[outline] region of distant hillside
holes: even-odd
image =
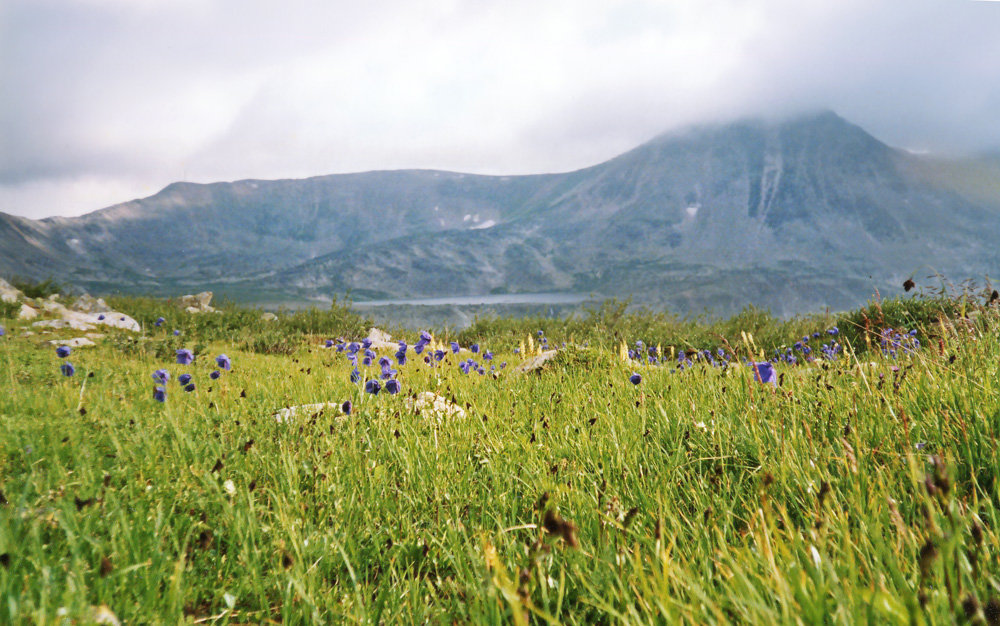
[[[723,314],[752,301],[780,313],[855,306],[877,289],[895,291],[907,276],[940,272],[957,280],[1000,271],[1000,158],[949,160],[918,156],[888,146],[831,112],[772,123],[749,121],[670,132],[600,165],[564,174],[494,177],[432,171],[374,172],[296,180],[171,185],[152,197],[121,204],[77,218],[32,221],[0,214],[0,272],[38,278],[52,276],[96,292],[116,290],[173,293],[211,287],[249,301],[297,300],[351,292],[354,297],[396,297],[562,291],[633,297],[637,301],[693,312],[709,307]]]

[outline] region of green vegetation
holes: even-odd
[[[125,623],[773,623],[846,624],[995,623],[1000,612],[1000,395],[1000,310],[982,298],[938,296],[880,301],[848,314],[779,320],[752,308],[729,320],[686,319],[605,303],[584,315],[561,319],[481,319],[457,336],[436,331],[436,341],[476,342],[495,353],[496,372],[464,375],[456,363],[475,354],[450,355],[434,368],[415,355],[399,371],[402,394],[369,396],[349,380],[351,365],[324,340],[363,337],[369,323],[342,305],[262,319],[260,311],[225,306],[220,314],[188,315],[169,302],[138,298],[111,299],[109,305],[136,318],[145,330],[140,336],[112,330],[92,348],[72,350],[75,376],[63,377],[50,338],[70,338],[68,331],[22,338],[19,323],[5,319],[0,356],[0,623],[89,623],[95,606],[106,605]],[[686,370],[622,362],[621,344],[697,349],[726,348],[734,360],[792,346],[801,336],[836,326],[846,350],[838,360],[776,366],[781,386],[756,383],[747,367],[716,368],[697,363]],[[537,374],[513,372],[539,331],[566,350]],[[426,418],[406,407],[409,395],[432,390],[463,409],[464,417]],[[892,358],[879,351],[878,332],[888,326],[916,332],[924,348]],[[280,408],[323,401],[334,405],[279,421],[272,417]],[[171,373],[165,403],[154,401],[152,372],[163,367]],[[211,379],[220,352],[231,356],[233,369]],[[174,363],[180,347],[198,355],[190,366]],[[187,394],[176,380],[189,373],[197,389]],[[354,407],[349,416],[336,407],[349,399]],[[416,332],[401,334],[412,347]]]

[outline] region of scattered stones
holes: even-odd
[[[446,419],[464,419],[466,414],[463,408],[449,401],[445,398],[431,391],[420,392],[416,397],[407,398],[405,402],[406,408],[424,418],[435,419],[440,422]]]
[[[553,349],[544,352],[525,361],[512,370],[516,373],[526,373],[540,370],[557,355],[558,351]]]
[[[70,310],[55,302],[46,302],[44,306],[46,312],[59,316],[55,319],[47,319],[34,322],[32,326],[41,328],[68,329],[83,331],[90,331],[101,325],[135,332],[139,332],[141,328],[137,321],[130,317],[119,312],[95,313],[86,313]]]
[[[179,302],[186,312],[194,314],[209,312],[213,312],[216,310],[210,304],[213,297],[213,292],[207,291],[192,295],[184,295],[179,298]]]
[[[48,343],[55,346],[62,346],[64,345],[73,348],[89,347],[97,345],[93,341],[87,338],[79,337],[66,340],[49,340]]]

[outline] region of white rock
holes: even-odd
[[[97,345],[94,342],[86,338],[79,337],[66,340],[49,340],[48,343],[55,346],[62,346],[64,345],[73,348],[88,347]]]
[[[35,318],[38,316],[38,312],[33,308],[27,305],[22,303],[20,311],[18,315],[18,319],[26,320],[30,320]]]
[[[216,310],[210,305],[214,293],[207,291],[192,295],[184,295],[179,298],[180,305],[185,308],[185,312],[192,313],[212,312]]]
[[[36,327],[45,327],[58,329],[65,328],[84,331],[94,330],[97,325],[102,325],[137,332],[141,330],[140,324],[132,318],[119,312],[95,313],[84,313],[70,310],[58,304],[56,308],[46,309],[60,316],[56,319],[43,320],[32,323]],[[51,306],[58,303],[47,303]]]
[[[273,418],[279,423],[290,423],[294,417],[301,413],[309,414],[310,415],[329,409],[336,411],[335,416],[340,419],[346,418],[341,411],[341,405],[334,403],[316,403],[283,408],[273,414]]]
[[[261,320],[266,321],[276,321],[279,319],[277,315],[270,312],[266,312],[262,314]]]
[[[0,301],[7,302],[15,302],[23,297],[23,293],[4,280],[0,278]]]
[[[454,419],[462,419],[467,416],[463,408],[449,401],[445,398],[431,391],[420,392],[415,398],[407,398],[405,404],[408,409],[424,418],[435,419],[439,422],[449,418]]]
[[[87,294],[83,294],[68,308],[80,312],[93,313],[110,312],[111,310],[102,298],[95,298]]]
[[[372,341],[371,349],[375,350],[386,349],[398,349],[398,342],[393,342],[391,336],[383,330],[374,327],[369,330],[367,338]]]

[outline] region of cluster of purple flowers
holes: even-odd
[[[921,344],[917,337],[917,330],[902,331],[890,328],[885,328],[879,333],[880,344],[880,348],[883,355],[896,359],[900,353],[906,354],[912,353],[919,349]]]
[[[153,392],[153,399],[159,402],[165,402],[167,394],[167,384],[171,377],[169,371],[165,369],[156,369],[151,376],[155,384]],[[190,365],[194,360],[194,353],[188,349],[177,349],[176,354],[176,363],[182,365]],[[185,373],[179,376],[177,380],[185,392],[192,392],[196,390],[196,385],[191,374]],[[230,358],[226,354],[221,354],[216,357],[215,361],[218,368],[229,371],[232,367]],[[211,372],[209,376],[212,380],[216,380],[222,375],[218,369]]]

